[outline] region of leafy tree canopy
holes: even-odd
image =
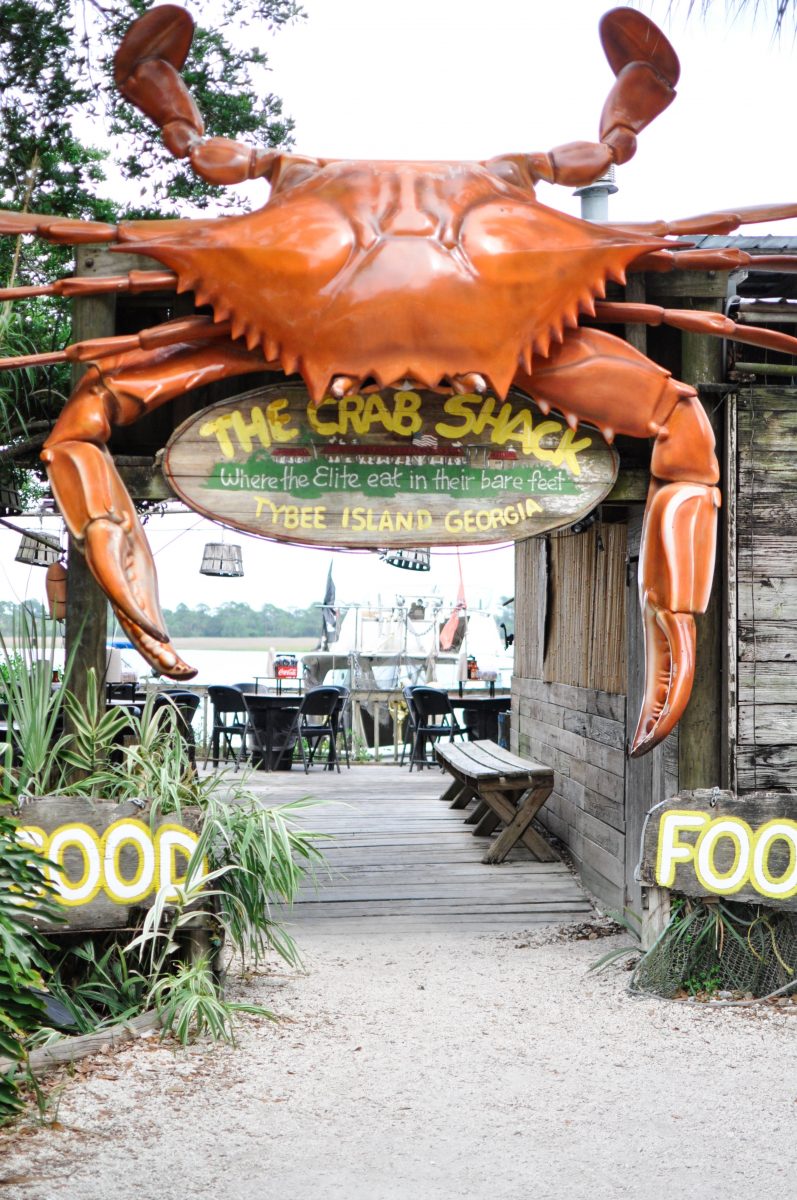
[[[257,610],[245,603],[232,601],[215,608],[200,604],[192,608],[182,602],[173,610],[164,610],[164,616],[173,637],[196,637],[231,638],[250,637],[273,638],[318,637],[321,623],[319,606],[286,610],[267,603]],[[11,637],[19,625],[18,604],[13,601],[0,601],[0,636]],[[40,601],[32,599],[26,601],[24,606],[37,621],[46,620],[46,609]],[[109,633],[114,634],[114,623],[112,617]]]
[[[229,190],[210,187],[162,148],[158,131],[116,93],[112,75],[112,57],[130,22],[151,6],[144,0],[84,0],[0,0],[0,208],[114,222],[132,216],[174,215],[190,206],[220,208],[240,202]],[[280,99],[267,91],[263,34],[304,15],[295,0],[190,0],[189,7],[198,25],[184,76],[202,111],[208,133],[270,147],[291,144],[292,121],[284,116]],[[69,392],[69,370],[63,366],[0,374],[0,479],[25,481],[24,467],[34,465],[38,445]],[[0,356],[44,352],[63,347],[70,339],[69,307],[55,298],[41,297],[0,305]],[[71,271],[72,247],[51,245],[37,239],[0,237],[0,286],[46,284]]]

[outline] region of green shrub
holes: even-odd
[[[52,950],[51,943],[29,922],[45,920],[56,922],[61,920],[60,910],[52,898],[53,888],[46,878],[41,857],[17,840],[17,822],[0,810],[0,1055],[24,1063],[26,1037],[46,1023],[46,1013],[41,991],[49,971],[47,955]],[[18,1089],[19,1073],[13,1069],[0,1075],[0,1125],[8,1120],[21,1106]]]

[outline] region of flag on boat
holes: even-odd
[[[446,651],[451,649],[459,626],[460,618],[465,615],[467,608],[461,562],[458,551],[457,556],[459,571],[459,586],[456,604],[450,616],[440,631],[439,644],[441,650]]]
[[[322,627],[320,649],[324,650],[328,649],[330,642],[334,642],[337,637],[337,630],[338,610],[334,607],[336,595],[332,572],[332,562],[330,562],[326,587],[322,608]]]

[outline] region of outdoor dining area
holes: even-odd
[[[341,764],[388,761],[412,771],[437,766],[434,749],[442,741],[488,739],[507,744],[510,696],[448,690],[425,685],[410,686],[388,693],[359,692],[341,684],[325,684],[303,690],[300,680],[285,681],[262,677],[240,683],[198,686],[194,690],[167,687],[161,680],[106,682],[101,688],[105,711],[122,711],[137,719],[171,708],[191,766],[248,766],[259,771],[285,771],[301,764],[306,774],[313,767],[340,772]],[[387,709],[392,723],[392,742],[379,746],[379,708]],[[13,742],[14,729],[8,718],[8,705],[0,701],[0,738]],[[370,746],[363,735],[362,710],[372,713],[371,742]],[[121,747],[130,729],[122,722],[116,736]],[[60,680],[54,679],[52,689],[61,688]],[[63,732],[61,722],[55,734]]]
[[[205,764],[233,763],[236,768],[245,762],[257,769],[268,771],[287,770],[300,761],[306,773],[315,764],[340,772],[341,760],[350,768],[354,744],[353,728],[356,723],[356,706],[364,700],[373,702],[371,695],[361,696],[342,685],[324,684],[302,692],[300,688],[263,691],[256,682],[233,685],[211,685],[206,688],[208,707]],[[500,740],[499,721],[502,725],[511,703],[510,696],[459,694],[428,686],[409,686],[386,700],[394,725],[392,760],[411,770],[435,766],[434,745],[441,740]],[[191,693],[171,693],[175,703],[182,706]],[[378,761],[378,747],[369,747],[364,759]]]

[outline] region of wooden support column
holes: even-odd
[[[642,830],[646,816],[650,809],[665,798],[664,745],[660,745],[640,758],[625,758],[625,906],[644,919],[643,890],[634,877],[639,860]],[[627,547],[628,565],[626,619],[626,638],[628,671],[626,713],[626,744],[631,745],[644,697],[645,667],[644,629],[639,605],[637,580],[643,518],[643,510],[641,505],[636,511],[629,514]]]
[[[680,722],[678,768],[678,790],[721,786],[723,782],[722,749],[724,734],[723,712],[725,707],[723,663],[725,593],[724,508],[719,513],[717,561],[709,605],[706,613],[696,618],[697,634],[695,679],[689,704]],[[722,340],[698,334],[684,333],[682,339],[682,379],[700,390],[703,384],[719,384],[723,380]],[[724,419],[721,397],[707,393],[701,397],[715,433],[718,458],[723,461]],[[726,275],[717,277],[722,289],[721,294],[695,296],[694,308],[719,312],[724,310]]]
[[[87,674],[93,668],[99,682],[103,679],[106,667],[107,616],[108,603],[90,571],[83,556],[70,537],[68,559],[68,588],[65,630],[66,656],[73,655],[70,687],[81,702],[85,700]],[[73,302],[72,340],[76,341],[113,335],[115,331],[116,299],[114,295],[77,297]],[[121,267],[112,257],[92,245],[78,247],[76,253],[76,275],[117,274]],[[72,371],[72,387],[76,386],[86,367],[82,364],[74,364]]]
[[[68,592],[65,628],[66,655],[74,654],[70,687],[81,701],[85,699],[87,674],[92,668],[96,673],[98,681],[102,681],[106,670],[106,653],[108,602],[88,568],[84,557],[70,539],[68,558]],[[72,341],[115,335],[116,330],[116,298],[114,294],[99,296],[84,296],[73,300]],[[76,248],[76,274],[83,276],[103,276],[119,274],[141,266],[137,256],[111,254],[105,246],[84,245]],[[72,386],[76,385],[85,369],[83,364],[74,364],[72,372]]]

